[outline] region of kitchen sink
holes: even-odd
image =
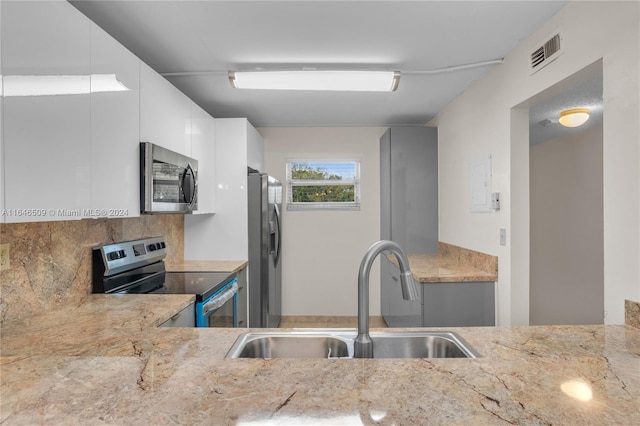
[[[225,358],[316,358],[345,359],[354,358],[354,340],[357,332],[349,330],[316,329],[301,331],[278,331],[250,332],[241,334],[228,352]],[[454,332],[409,331],[405,332],[385,331],[370,332],[373,343],[373,358],[475,358],[480,356],[470,345]]]
[[[263,333],[246,333],[235,343],[234,348],[226,357],[237,358],[318,358],[349,357],[348,345],[346,341],[337,337],[327,335],[276,333],[267,334]]]
[[[461,338],[453,333],[425,333],[419,332],[415,333],[409,332],[405,333],[399,332],[386,332],[384,333],[371,333],[371,337],[373,342],[373,350],[374,358],[474,358],[478,356],[471,348],[468,344],[462,342]]]

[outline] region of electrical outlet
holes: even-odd
[[[506,246],[506,228],[500,228],[500,234],[499,232],[500,240],[500,245],[505,246]]]
[[[6,270],[10,269],[10,246],[9,242],[4,244],[0,244],[0,271],[2,270]]]

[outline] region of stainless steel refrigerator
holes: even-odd
[[[280,212],[282,211],[282,184],[274,178],[266,174],[250,170],[248,175],[249,265],[248,269],[249,307],[249,327],[264,327],[269,328],[278,327],[281,317],[281,295],[282,223]]]

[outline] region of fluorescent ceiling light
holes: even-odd
[[[229,79],[233,87],[240,89],[300,90],[331,91],[395,91],[399,83],[400,73],[392,71],[326,71],[309,70],[305,71],[262,71],[240,72],[229,72]]]
[[[3,96],[7,97],[16,96],[40,96],[63,95],[84,94],[100,92],[107,92],[128,91],[129,89],[121,82],[117,78],[115,74],[92,74],[90,75],[10,75],[2,77],[3,87]]]
[[[566,127],[577,127],[585,123],[589,118],[589,110],[586,108],[574,108],[572,109],[568,109],[560,112],[559,120],[560,124]]]

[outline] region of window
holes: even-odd
[[[360,163],[356,161],[315,161],[287,161],[287,210],[310,210],[319,209],[342,210],[360,210]]]

